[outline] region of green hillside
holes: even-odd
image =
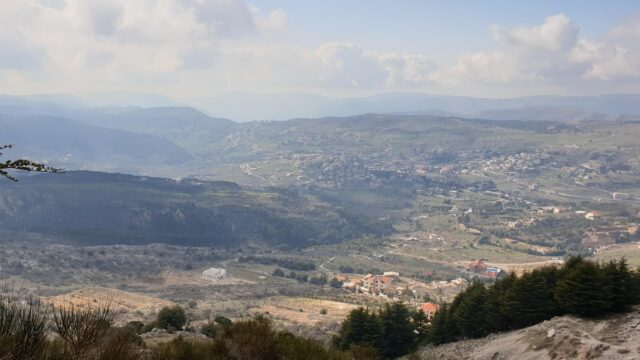
[[[240,246],[249,242],[279,246],[294,247],[337,242],[368,235],[380,235],[389,232],[388,226],[343,211],[309,196],[301,196],[296,191],[264,190],[250,190],[228,182],[203,182],[192,180],[175,181],[167,179],[89,172],[71,172],[67,173],[23,177],[19,183],[5,182],[0,184],[0,226],[8,230],[20,230],[45,234],[82,244],[122,243],[135,244],[159,242],[186,245],[213,245]]]

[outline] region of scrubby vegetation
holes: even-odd
[[[376,353],[373,349],[359,346],[346,351],[329,349],[314,340],[296,336],[289,332],[276,330],[267,318],[261,317],[233,322],[223,317],[216,318],[216,323],[209,323],[201,331],[206,337],[199,337],[195,333],[183,332],[171,341],[148,347],[138,333],[143,330],[139,323],[130,323],[123,327],[113,327],[115,314],[109,304],[86,307],[73,306],[52,308],[33,298],[17,296],[9,293],[0,297],[0,359],[7,360],[179,360],[249,359],[362,360],[376,359]],[[167,327],[176,326],[179,331],[184,323],[184,311],[179,308],[165,308],[158,314],[157,325],[166,319]]]
[[[261,264],[268,265],[277,265],[291,270],[306,271],[311,271],[316,269],[315,264],[310,262],[286,258],[279,258],[260,256],[242,256],[237,260],[242,263],[248,263],[248,262]]]

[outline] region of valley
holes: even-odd
[[[561,265],[565,256],[579,254],[594,260],[626,259],[631,266],[640,266],[640,186],[634,181],[640,173],[637,138],[640,134],[640,123],[629,121],[553,121],[485,120],[425,115],[365,115],[270,122],[237,123],[209,117],[193,109],[181,107],[138,110],[88,110],[75,114],[73,122],[46,119],[59,128],[71,124],[122,131],[170,142],[187,156],[179,162],[158,164],[134,151],[127,160],[90,156],[77,163],[56,156],[72,149],[50,150],[51,158],[31,153],[34,159],[66,167],[62,174],[22,175],[18,182],[0,182],[0,279],[54,303],[83,305],[108,297],[116,307],[119,325],[132,321],[152,322],[161,307],[177,304],[185,309],[193,327],[203,326],[219,315],[238,321],[260,314],[273,320],[276,327],[313,338],[327,345],[349,311],[359,306],[378,307],[395,300],[417,309],[423,304],[449,302],[476,278],[489,283],[509,272],[520,274],[547,265]],[[208,268],[225,269],[226,278],[213,281],[202,277]],[[146,341],[152,343],[172,336],[151,334]],[[120,173],[96,172],[107,168]],[[20,129],[6,138],[18,137]]]

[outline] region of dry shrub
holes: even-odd
[[[269,320],[263,317],[257,317],[250,320],[244,320],[236,322],[231,326],[226,327],[223,334],[223,337],[231,358],[239,360],[250,360],[254,359],[267,360],[275,360],[283,358],[283,352],[275,338],[276,333],[272,328]]]
[[[47,311],[39,300],[31,296],[21,297],[12,291],[9,287],[5,286],[1,291],[0,296],[0,360],[22,360],[41,359],[46,347],[47,325]]]
[[[359,345],[352,345],[349,350],[349,354],[351,359],[358,360],[374,360],[378,359],[378,357],[376,349],[372,347]]]
[[[106,331],[100,341],[97,348],[97,360],[110,360],[114,359],[121,360],[139,360],[143,358],[145,343],[135,332],[135,330],[127,327],[121,328],[111,328]]]
[[[108,302],[94,307],[81,307],[71,304],[53,309],[53,330],[64,342],[68,350],[70,355],[69,359],[77,360],[82,359],[88,355],[89,351],[95,349],[98,341],[111,326],[115,318],[115,314],[112,310],[110,303]]]
[[[151,360],[213,360],[234,359],[229,357],[226,349],[222,343],[215,341],[211,341],[185,340],[181,335],[170,342],[160,344],[152,350]]]

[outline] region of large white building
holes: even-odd
[[[209,268],[202,273],[202,277],[205,279],[213,281],[224,279],[228,276],[227,275],[226,269],[218,268]]]

